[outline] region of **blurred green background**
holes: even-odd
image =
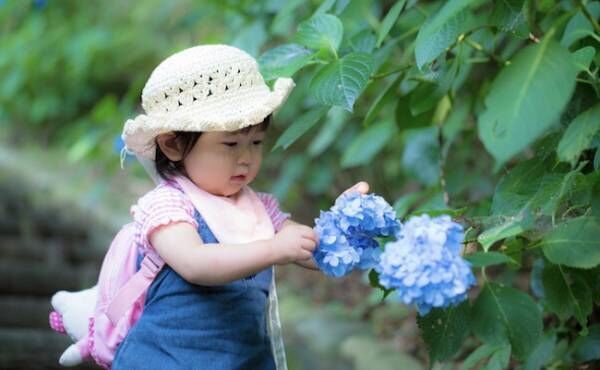
[[[309,225],[344,190],[361,179],[370,182],[372,191],[387,198],[401,218],[421,212],[446,213],[459,218],[467,230],[467,253],[495,251],[510,257],[488,270],[489,281],[511,286],[535,297],[536,311],[546,339],[530,349],[522,364],[511,359],[511,349],[486,346],[486,337],[471,331],[468,318],[455,338],[428,338],[439,361],[434,369],[457,368],[463,361],[491,368],[569,368],[573,363],[598,359],[598,321],[598,253],[592,255],[591,270],[576,269],[586,262],[563,251],[568,263],[549,261],[539,247],[542,239],[571,219],[591,225],[581,237],[593,250],[600,212],[600,165],[598,48],[600,3],[592,1],[527,0],[494,1],[274,0],[252,1],[148,0],[144,1],[0,0],[0,313],[0,368],[57,369],[57,358],[69,341],[47,329],[48,297],[58,289],[81,289],[94,283],[101,259],[116,229],[129,220],[129,206],[154,185],[134,158],[126,157],[124,169],[119,167],[120,133],[125,120],[140,114],[140,93],[153,68],[170,54],[197,44],[222,43],[239,47],[259,60],[270,84],[277,75],[292,75],[297,85],[268,132],[262,171],[252,187],[274,193],[296,220]],[[313,369],[423,369],[429,365],[428,350],[418,328],[414,310],[382,299],[382,291],[370,288],[368,275],[359,271],[337,280],[290,265],[278,269],[279,295],[290,370]],[[359,81],[349,102],[322,91],[333,92],[338,71],[342,79]],[[536,292],[561,293],[574,280],[578,285],[566,308]],[[512,114],[502,123],[509,132],[506,136],[482,124],[482,117],[503,117],[504,111]],[[512,94],[527,76],[529,83],[517,97]],[[592,335],[580,340],[577,335],[587,324]],[[369,61],[355,71],[352,57]],[[558,96],[561,106],[550,106],[547,99]],[[559,265],[564,280],[551,279]],[[284,53],[276,47],[293,43]]]

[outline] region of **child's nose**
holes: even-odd
[[[241,145],[240,147],[240,151],[238,159],[238,163],[243,164],[250,164],[251,158],[251,150],[250,146],[246,145]]]

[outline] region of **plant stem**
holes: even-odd
[[[413,67],[413,65],[411,64],[409,65],[403,66],[396,68],[398,69],[393,69],[393,70],[371,76],[371,79],[376,80],[374,79],[379,79],[384,78],[390,75],[401,72],[405,71]]]

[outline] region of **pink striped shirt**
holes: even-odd
[[[154,189],[147,193],[138,200],[137,204],[133,205],[130,210],[137,228],[136,237],[136,244],[143,250],[150,248],[149,237],[153,231],[157,230],[159,227],[178,222],[186,222],[197,228],[198,224],[194,217],[194,212],[195,208],[187,196],[179,189],[176,183],[168,182],[170,183],[163,182]],[[279,203],[275,197],[268,193],[257,192],[258,197],[263,204],[274,226],[275,232],[279,231],[285,221],[290,218],[290,214],[282,212],[279,207]]]

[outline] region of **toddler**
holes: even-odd
[[[254,59],[239,49],[224,45],[202,45],[179,52],[166,59],[153,71],[142,92],[142,105],[146,113],[126,122],[122,135],[128,151],[136,154],[140,161],[148,163],[158,184],[131,208],[136,230],[136,243],[141,255],[148,252],[157,253],[165,264],[148,289],[142,314],[116,351],[112,367],[117,369],[285,369],[285,357],[280,335],[272,330],[271,320],[277,320],[273,272],[273,266],[294,263],[309,269],[316,269],[312,256],[319,239],[311,227],[293,222],[279,207],[277,200],[271,194],[254,192],[249,186],[260,171],[264,138],[271,121],[272,113],[280,107],[294,86],[291,78],[277,78],[272,90],[265,84]],[[365,182],[354,187],[363,193],[369,190]]]

